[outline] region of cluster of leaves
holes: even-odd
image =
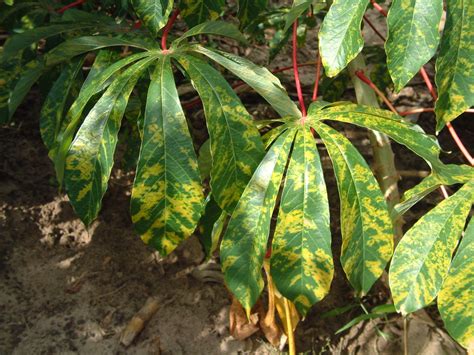
[[[474,199],[474,168],[462,165],[446,165],[440,161],[440,148],[434,137],[389,111],[343,102],[314,101],[304,118],[275,75],[241,57],[197,44],[192,39],[202,35],[225,36],[244,43],[246,39],[235,25],[218,20],[225,1],[185,0],[177,5],[190,29],[173,40],[169,49],[157,46],[156,38],[161,36],[175,5],[172,0],[132,0],[131,7],[125,2],[108,1],[105,11],[68,10],[62,15],[56,14],[57,2],[19,2],[1,14],[0,22],[14,29],[15,19],[31,19],[26,30],[7,39],[0,58],[0,120],[7,123],[35,82],[52,79],[41,111],[40,131],[59,178],[76,212],[87,226],[97,217],[109,181],[123,118],[127,118],[139,144],[131,203],[132,222],[144,241],[165,255],[171,252],[200,225],[205,249],[210,255],[219,247],[226,284],[249,314],[265,287],[261,269],[267,263],[277,290],[303,315],[329,292],[334,272],[328,199],[319,149],[325,149],[330,157],[339,192],[342,242],[340,260],[347,277],[358,296],[366,295],[391,260],[389,275],[395,309],[405,315],[427,306],[438,296],[438,307],[449,331],[466,348],[473,340],[472,306],[469,314],[463,306],[472,304],[473,261],[468,257],[473,248],[474,228],[471,221],[459,246],[459,240]],[[436,105],[439,129],[473,104],[472,37],[474,22],[474,4],[448,0],[446,23],[437,62],[437,81],[440,97]],[[401,89],[436,51],[443,1],[393,1],[388,17],[389,38],[385,45],[389,71],[397,89]],[[425,160],[432,169],[430,176],[405,193],[402,201],[391,211],[367,162],[347,138],[327,124],[335,120],[384,133]],[[293,22],[308,11],[325,14],[319,34],[319,48],[327,77],[337,76],[362,49],[361,21],[370,0],[334,0],[330,8],[324,1],[298,0],[284,13],[284,37]],[[178,93],[175,76],[191,82],[203,103],[209,137],[197,155]],[[393,222],[430,192],[443,185],[464,184],[456,193],[434,208],[409,229],[394,252]],[[212,61],[241,79],[268,102],[281,118],[256,123]],[[265,1],[239,1],[237,14],[241,29],[249,31],[264,14],[274,15]],[[203,183],[210,175],[210,192],[206,198]],[[146,29],[133,25],[137,16]],[[277,214],[276,227],[272,228],[272,216]],[[91,68],[83,78],[85,63]],[[258,128],[268,130],[262,138]],[[323,144],[316,145],[315,134]]]

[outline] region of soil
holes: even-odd
[[[229,315],[230,297],[220,277],[203,278],[196,267],[204,263],[204,256],[197,236],[192,237],[166,259],[142,243],[133,230],[128,210],[133,173],[128,173],[118,168],[114,169],[99,219],[87,230],[75,215],[64,194],[59,192],[55,182],[53,167],[39,136],[38,117],[40,106],[37,92],[33,91],[17,113],[14,123],[0,130],[0,353],[5,354],[214,354],[243,352],[264,353],[277,353],[259,333],[244,341],[238,341],[229,336]],[[403,319],[393,315],[386,320],[365,321],[337,336],[334,332],[362,313],[360,306],[332,318],[321,318],[327,312],[357,302],[336,259],[336,271],[330,294],[312,310],[296,330],[297,350],[317,353],[402,354]],[[435,309],[430,309],[431,320],[422,314],[412,316],[408,332],[410,353],[422,354],[463,353],[461,349],[446,335]],[[160,308],[131,346],[126,348],[119,344],[120,333],[150,295],[160,299]],[[340,246],[338,219],[337,191],[327,156],[323,154],[331,203],[334,255],[338,255]],[[393,98],[398,106],[430,106],[429,96],[423,86],[415,84]],[[404,171],[428,170],[422,162],[400,146],[394,145],[397,167]],[[370,161],[370,148],[362,130],[338,125]],[[385,303],[390,296],[380,281],[362,302],[368,308]],[[407,227],[423,213],[440,201],[440,196],[433,194],[406,215]],[[266,117],[261,99],[249,92],[243,99],[250,112]],[[465,141],[474,136],[473,120],[460,118],[455,124]],[[428,132],[433,132],[434,122],[431,113],[419,116],[419,122]],[[311,68],[302,71],[302,81],[308,93],[315,77]],[[444,132],[440,137],[441,146],[447,151],[457,151],[451,139]],[[419,181],[417,177],[404,177],[399,184],[404,191]],[[300,60],[315,58],[315,49],[310,46],[302,51]],[[289,64],[286,51],[280,55],[272,65],[284,66]],[[445,157],[448,162],[462,163],[462,158],[457,152]],[[292,92],[290,77],[282,75],[285,84]],[[250,52],[248,57],[262,61],[261,55]],[[197,109],[193,114],[198,118],[203,113]],[[214,259],[207,268],[215,270]],[[386,341],[380,331],[389,337]],[[350,89],[345,95],[351,98]]]

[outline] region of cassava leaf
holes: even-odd
[[[156,37],[160,29],[164,27],[172,10],[174,2],[173,0],[132,0],[132,4],[135,11],[139,18],[152,34]]]
[[[199,223],[200,238],[199,238],[203,247],[206,257],[210,258],[217,248],[219,239],[221,234],[223,230],[225,219],[227,218],[227,214],[219,207],[211,195],[206,198],[206,206],[203,214]]]
[[[334,272],[332,255],[328,200],[321,162],[314,138],[307,126],[297,133],[287,172],[278,215],[278,219],[272,244],[271,267],[274,282],[282,295],[292,301],[300,313],[304,316],[311,306],[322,299],[329,291]]]
[[[474,180],[464,185],[460,190],[427,213],[406,233],[396,248],[390,267],[389,278],[392,295],[397,310],[403,314],[414,312],[428,305],[437,295],[448,271],[452,256],[464,226],[466,218],[474,201]]]
[[[225,52],[209,50],[201,46],[191,46],[190,50],[204,55],[208,57],[230,71],[245,82],[264,98],[282,117],[288,116],[301,117],[301,113],[298,109],[295,104],[289,97],[286,91],[281,84],[279,79],[272,74],[267,68],[260,67],[245,59]]]
[[[330,8],[323,21],[319,35],[319,46],[322,62],[324,66],[326,75],[330,77],[334,77],[345,68],[347,64],[355,58],[363,48],[364,42],[360,29],[363,16],[370,0],[334,0]]]
[[[16,82],[21,73],[23,69],[22,63],[23,51],[19,51],[12,59],[0,63],[0,124],[6,123],[10,120],[11,116],[9,114],[9,102],[11,94]]]
[[[240,28],[243,29],[255,20],[264,9],[265,11],[268,1],[269,0],[238,0],[238,9],[237,16],[240,22]]]
[[[214,20],[218,18],[225,4],[225,0],[184,0],[180,2],[181,14],[186,23],[191,27],[195,26],[208,20]]]
[[[389,71],[397,92],[401,90],[426,62],[432,58],[436,51],[440,38],[440,34],[438,29],[443,11],[443,0],[394,0],[391,5],[388,15],[388,37],[385,46],[387,57],[387,63]]]
[[[220,207],[231,214],[254,171],[265,154],[264,148],[258,131],[254,125],[251,117],[235,93],[219,72],[203,61],[195,57],[182,55],[178,57],[178,61],[190,77],[203,103],[210,138],[212,162],[211,175],[211,187],[213,195]]]
[[[155,58],[151,57],[143,59],[129,68],[116,79],[105,92],[86,117],[68,151],[66,159],[64,180],[67,193],[75,211],[87,226],[96,218],[100,210],[102,198],[106,191],[112,167],[118,132],[120,128],[121,120],[126,108],[129,96],[138,79],[146,68],[151,64]]]
[[[143,138],[131,200],[131,215],[136,230],[144,242],[151,245],[164,255],[169,254],[185,239],[191,235],[196,227],[202,212],[204,199],[196,155],[183,111],[179,99],[173,76],[170,56],[161,56],[152,75],[147,98],[143,134]]]
[[[313,6],[313,13],[317,13],[326,6],[326,1],[304,0],[295,0],[290,10],[286,16],[285,26],[283,31],[285,32],[289,29],[296,19],[309,9],[312,4]]]
[[[282,134],[270,148],[253,175],[232,215],[222,241],[220,251],[225,281],[227,286],[246,310],[248,315],[251,309],[257,300],[263,288],[262,268],[270,230],[270,224],[285,166],[295,134],[293,129]]]
[[[447,0],[447,13],[446,22],[438,56],[436,63],[436,83],[439,93],[439,97],[436,103],[435,108],[437,123],[437,131],[440,131],[446,123],[451,121],[457,117],[468,108],[474,105],[474,64],[472,58],[474,58],[474,2],[469,0]]]
[[[81,69],[84,61],[84,57],[77,57],[65,66],[60,75],[53,85],[47,96],[40,113],[40,134],[47,149],[50,150],[55,146],[62,123],[66,103],[71,88],[77,75]]]
[[[347,138],[323,123],[317,122],[313,126],[325,144],[334,167],[340,199],[342,244],[341,253],[341,261],[344,270],[351,284],[358,294],[366,294],[383,272],[385,267],[393,252],[393,229],[386,202],[378,184],[370,169],[364,159]]]
[[[245,44],[247,41],[241,32],[233,24],[223,21],[207,21],[196,26],[192,28],[186,32],[181,36],[173,42],[173,46],[178,46],[185,39],[194,36],[204,34],[209,34],[227,37],[232,38]]]
[[[438,296],[438,308],[446,328],[452,337],[458,341],[463,346],[468,349],[474,344],[474,261],[473,257],[474,253],[474,218],[472,218],[467,228],[453,260],[451,263],[449,272],[444,282],[441,290]]]

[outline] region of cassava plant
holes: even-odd
[[[265,1],[238,1],[236,12],[241,31],[227,18],[221,20],[225,1],[183,0],[176,4],[172,0],[136,1],[106,1],[100,9],[84,0],[61,6],[56,2],[16,2],[10,7],[3,4],[0,21],[9,31],[21,27],[23,32],[7,38],[0,59],[0,122],[8,123],[34,83],[45,81],[47,90],[40,115],[40,132],[55,168],[58,182],[64,188],[77,215],[89,226],[98,216],[111,172],[123,117],[130,121],[140,142],[131,199],[131,217],[136,230],[143,240],[166,256],[200,226],[201,240],[208,257],[218,250],[226,285],[249,318],[265,286],[262,268],[266,271],[270,307],[261,328],[274,345],[275,315],[277,311],[294,353],[293,330],[298,320],[329,293],[334,272],[328,194],[319,151],[325,150],[330,157],[339,195],[342,244],[339,260],[358,299],[368,293],[387,268],[393,305],[382,305],[365,319],[395,311],[405,316],[429,305],[437,298],[439,311],[449,333],[466,349],[474,346],[473,271],[474,221],[463,231],[474,200],[474,161],[450,122],[474,106],[474,2],[458,0],[392,0],[388,13],[378,2],[366,0],[295,0],[291,6],[275,7]],[[251,35],[271,26],[277,26],[278,39],[270,42],[276,52],[291,38],[293,69],[299,109],[275,75],[245,58],[216,49],[217,42],[198,43],[202,38],[226,37],[245,45],[256,39]],[[398,93],[419,71],[436,102],[434,109],[418,109],[400,114],[377,86],[385,74],[384,84]],[[382,74],[372,80],[365,65],[361,27],[363,20],[381,36],[365,14],[369,3],[387,18],[388,34],[380,60],[375,62]],[[399,196],[390,139],[424,159],[432,172],[417,185]],[[444,164],[440,158],[441,148],[436,139],[402,116],[422,111],[435,111],[437,133],[446,126],[470,165]],[[236,76],[266,100],[280,118],[254,121],[222,73],[222,68]],[[319,52],[314,62],[316,79],[308,111],[298,73],[297,44],[318,40]],[[402,215],[431,192],[447,185],[456,185],[457,191],[423,216],[402,236]],[[330,125],[335,121],[368,129],[378,169],[374,171],[347,137]],[[196,151],[184,111],[201,101],[203,105],[209,139]],[[190,82],[200,98],[183,109],[176,85]],[[338,101],[352,78],[358,103]],[[436,56],[436,92],[423,66]],[[181,18],[189,30],[175,32],[173,25]],[[306,33],[308,28],[319,28],[317,39]]]

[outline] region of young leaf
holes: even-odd
[[[125,111],[129,96],[138,79],[143,72],[151,63],[154,57],[144,59],[130,67],[113,82],[86,117],[77,134],[67,154],[64,178],[65,186],[71,203],[75,211],[87,226],[96,218],[100,210],[102,198],[106,191],[110,174],[113,164],[113,159],[122,117]]]
[[[265,10],[268,2],[268,0],[238,0],[238,9],[237,16],[240,22],[240,28],[243,29],[249,25],[253,20],[257,18],[262,11]]]
[[[390,287],[397,310],[403,314],[414,312],[428,305],[438,294],[449,268],[451,258],[460,236],[467,216],[474,200],[474,180],[463,186],[460,190],[427,213],[407,232],[398,245],[394,254],[389,273]]]
[[[439,30],[438,29],[443,11],[443,0],[396,0],[392,2],[388,16],[388,37],[385,46],[387,57],[387,63],[389,71],[397,92],[401,90],[426,62],[432,58],[436,51],[440,38]]]
[[[40,115],[40,130],[41,136],[45,145],[48,150],[52,149],[56,143],[57,137],[62,124],[66,102],[71,88],[77,75],[82,68],[84,57],[78,57],[73,59],[70,63],[65,66],[60,75],[49,92],[42,107]]]
[[[245,44],[247,41],[241,32],[233,24],[223,21],[207,21],[196,26],[192,28],[186,32],[181,36],[173,42],[173,46],[177,47],[184,39],[194,36],[204,34],[209,34],[227,37],[232,38]]]
[[[472,218],[466,230],[457,252],[451,264],[449,272],[444,282],[441,290],[438,296],[438,307],[446,328],[452,337],[468,350],[474,343],[474,257],[474,218]]]
[[[437,123],[437,131],[440,131],[446,123],[451,121],[457,117],[468,108],[474,105],[474,65],[472,61],[474,57],[474,2],[467,0],[447,0],[447,15],[445,27],[438,57],[436,63],[436,83],[439,93],[439,97],[436,103],[435,108]]]
[[[348,63],[354,59],[363,48],[364,41],[360,31],[362,19],[369,1],[370,0],[334,0],[330,8],[323,21],[319,35],[319,45],[322,61],[327,76],[334,77],[345,68]]]
[[[195,57],[187,56],[179,56],[178,61],[190,77],[194,86],[198,92],[204,107],[211,145],[212,164],[211,173],[211,187],[213,195],[220,207],[231,214],[254,171],[265,154],[264,148],[258,131],[254,125],[251,117],[235,93],[220,73],[205,62]]]
[[[173,76],[173,72],[170,61],[170,56],[161,56],[153,73],[148,92],[145,114],[143,138],[131,200],[131,215],[136,231],[140,234],[143,241],[157,249],[161,254],[166,255],[173,251],[181,242],[192,234],[201,216],[204,199],[196,155],[183,111],[179,99]]]
[[[165,26],[172,9],[174,1],[172,0],[132,0],[132,4],[134,8],[136,13],[140,19],[152,34],[156,37],[160,29]]]
[[[288,116],[301,117],[301,113],[293,101],[289,97],[286,91],[281,84],[279,79],[272,74],[267,68],[260,67],[245,59],[231,54],[219,51],[213,51],[201,46],[193,46],[190,50],[203,54],[224,67],[230,71],[245,82],[264,98],[282,117]]]
[[[321,162],[314,138],[309,128],[302,128],[297,134],[287,172],[278,215],[278,220],[272,244],[271,268],[274,281],[281,294],[293,302],[300,313],[304,316],[311,306],[322,299],[329,291],[334,272],[332,255],[328,200]]]
[[[286,131],[274,143],[254,173],[232,215],[221,244],[220,253],[226,285],[238,299],[249,315],[251,309],[257,300],[263,288],[262,268],[269,235],[271,218],[276,202],[278,192],[288,156],[295,135],[295,131]]]
[[[393,233],[392,222],[389,215],[386,202],[377,182],[366,162],[348,139],[330,127],[319,122],[313,126],[325,144],[334,167],[340,199],[342,244],[341,253],[341,261],[344,270],[351,284],[358,294],[366,294],[374,283],[381,275],[393,252]]]
[[[225,0],[181,0],[180,3],[181,14],[186,23],[191,27],[195,26],[208,20],[214,20],[218,18],[225,4]]]

